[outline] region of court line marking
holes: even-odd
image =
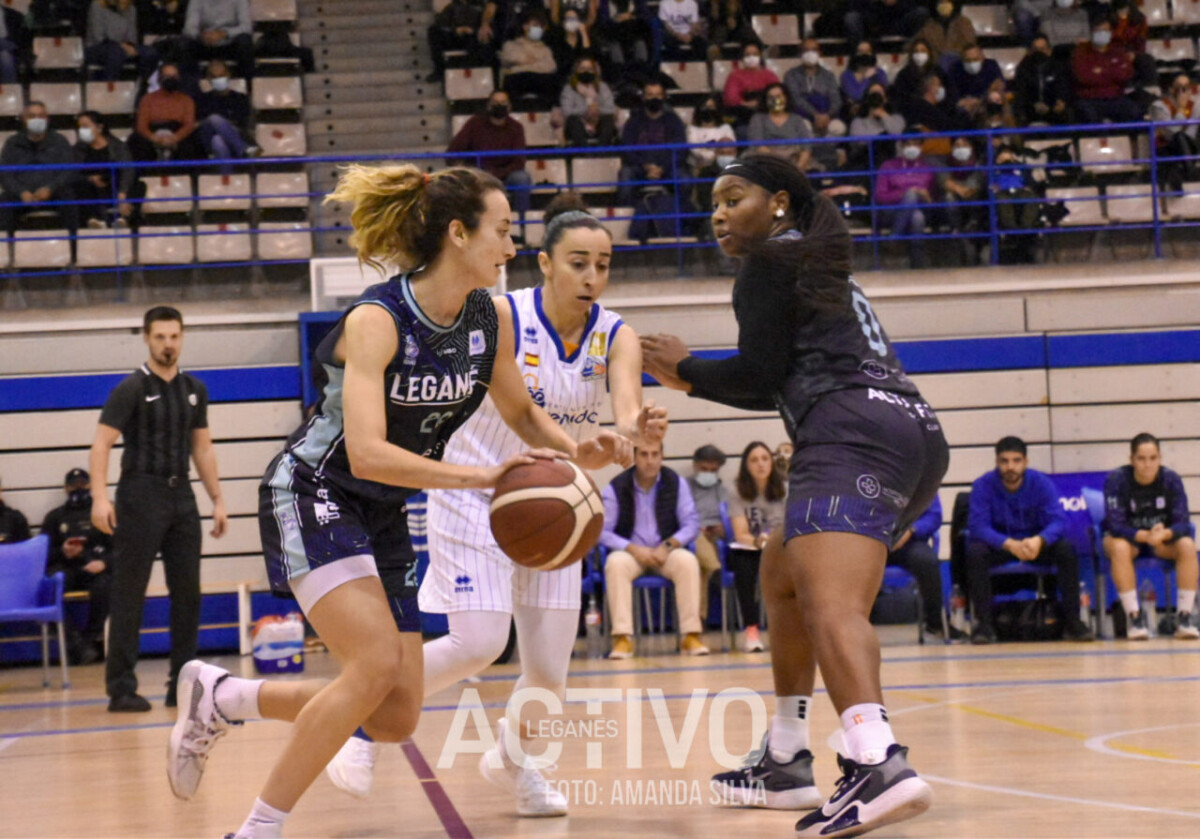
[[[1056,802],[1108,808],[1132,812],[1150,813],[1174,816],[1196,820],[1200,819],[1200,812],[1192,812],[1150,807],[1142,805],[1124,804],[1112,801],[1088,799],[1037,792],[1010,787],[982,784],[921,773],[923,779],[937,783],[991,793],[996,793]]]
[[[1188,760],[1174,757],[1166,753],[1128,747],[1121,744],[1109,745],[1108,741],[1125,736],[1192,727],[1200,727],[1200,723],[1180,723],[1176,724],[1131,730],[1098,735],[1085,740],[1084,746],[1093,751],[1108,755],[1191,767],[1200,769],[1200,761]]]
[[[421,782],[421,787],[433,808],[449,839],[475,839],[442,786],[415,742],[410,739],[399,744],[408,762]]]

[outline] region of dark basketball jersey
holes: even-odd
[[[344,439],[343,389],[344,365],[333,359],[348,314],[360,305],[379,305],[394,318],[399,341],[397,353],[385,373],[387,441],[422,456],[440,460],[450,435],[480,406],[490,384],[498,337],[498,321],[492,301],[484,290],[470,292],[456,323],[446,328],[433,323],[421,310],[412,295],[408,274],[368,288],[351,306],[315,350],[314,378],[321,395],[315,414],[290,436],[286,450],[326,479],[360,496],[381,501],[402,501],[420,489],[390,486],[352,476]]]

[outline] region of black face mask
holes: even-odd
[[[489,116],[498,120],[507,118],[509,114],[509,109],[507,105],[499,104],[496,104],[489,106],[488,111]]]
[[[180,80],[175,77],[165,77],[160,80],[160,85],[163,90],[170,93],[178,91],[180,87]]]
[[[701,108],[698,112],[698,119],[702,122],[717,122],[719,117],[716,109],[710,108]]]
[[[885,103],[884,96],[877,91],[868,94],[865,99],[865,104],[869,110],[874,110],[883,107]]]
[[[73,489],[68,494],[68,505],[74,507],[78,507],[91,504],[91,498],[90,489]]]
[[[596,79],[595,73],[588,71],[584,71],[577,74],[577,79],[584,84],[592,84]]]
[[[660,113],[664,110],[665,104],[665,100],[658,98],[645,99],[644,106],[647,113],[654,114]]]
[[[875,67],[877,62],[876,57],[872,55],[863,55],[855,55],[852,61],[852,68],[855,70],[861,70]]]
[[[985,110],[988,115],[997,115],[1003,112],[1003,104],[990,101],[986,103]]]

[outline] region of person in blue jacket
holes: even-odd
[[[1176,472],[1162,465],[1159,441],[1151,433],[1141,433],[1132,439],[1130,463],[1111,472],[1105,482],[1105,517],[1103,546],[1111,564],[1113,581],[1128,618],[1127,639],[1146,640],[1149,636],[1146,618],[1140,611],[1133,560],[1138,556],[1155,556],[1175,562],[1178,582],[1176,639],[1189,640],[1200,638],[1200,631],[1193,616],[1200,565],[1197,560],[1194,525],[1190,522],[1188,501],[1182,480]]]
[[[900,535],[887,557],[887,565],[903,568],[916,578],[923,609],[926,632],[940,637],[945,632],[942,621],[943,607],[941,570],[940,561],[929,541],[941,527],[943,512],[939,497],[935,496],[932,503],[909,528]],[[950,641],[966,637],[960,632],[950,626]]]
[[[1070,640],[1089,641],[1095,639],[1091,629],[1079,619],[1079,560],[1071,544],[1065,537],[1066,519],[1060,504],[1058,491],[1047,474],[1028,468],[1026,443],[1018,437],[1008,435],[996,444],[996,469],[981,476],[972,485],[969,509],[969,535],[966,560],[968,587],[975,623],[971,638],[973,644],[988,644],[996,640],[992,616],[992,589],[989,571],[994,566],[1015,561],[1040,563],[1055,566],[1058,590],[1065,614],[1065,637]]]

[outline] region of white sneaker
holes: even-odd
[[[200,783],[209,753],[217,740],[226,734],[229,726],[242,724],[225,719],[216,708],[214,697],[216,685],[230,674],[226,670],[194,659],[184,665],[179,674],[177,684],[178,716],[169,739],[167,757],[168,780],[176,797],[187,801],[193,796]]]
[[[326,767],[326,772],[334,786],[346,793],[359,798],[366,798],[370,794],[373,781],[373,772],[378,753],[378,743],[352,736],[342,747]]]
[[[503,746],[506,729],[506,720],[502,719],[498,725],[497,746],[481,756],[479,767],[482,776],[494,785],[512,794],[516,800],[518,816],[527,817],[551,817],[567,815],[567,802],[565,796],[544,778],[536,768],[523,768],[514,763],[506,754]],[[501,763],[500,767],[494,767],[493,762]]]

